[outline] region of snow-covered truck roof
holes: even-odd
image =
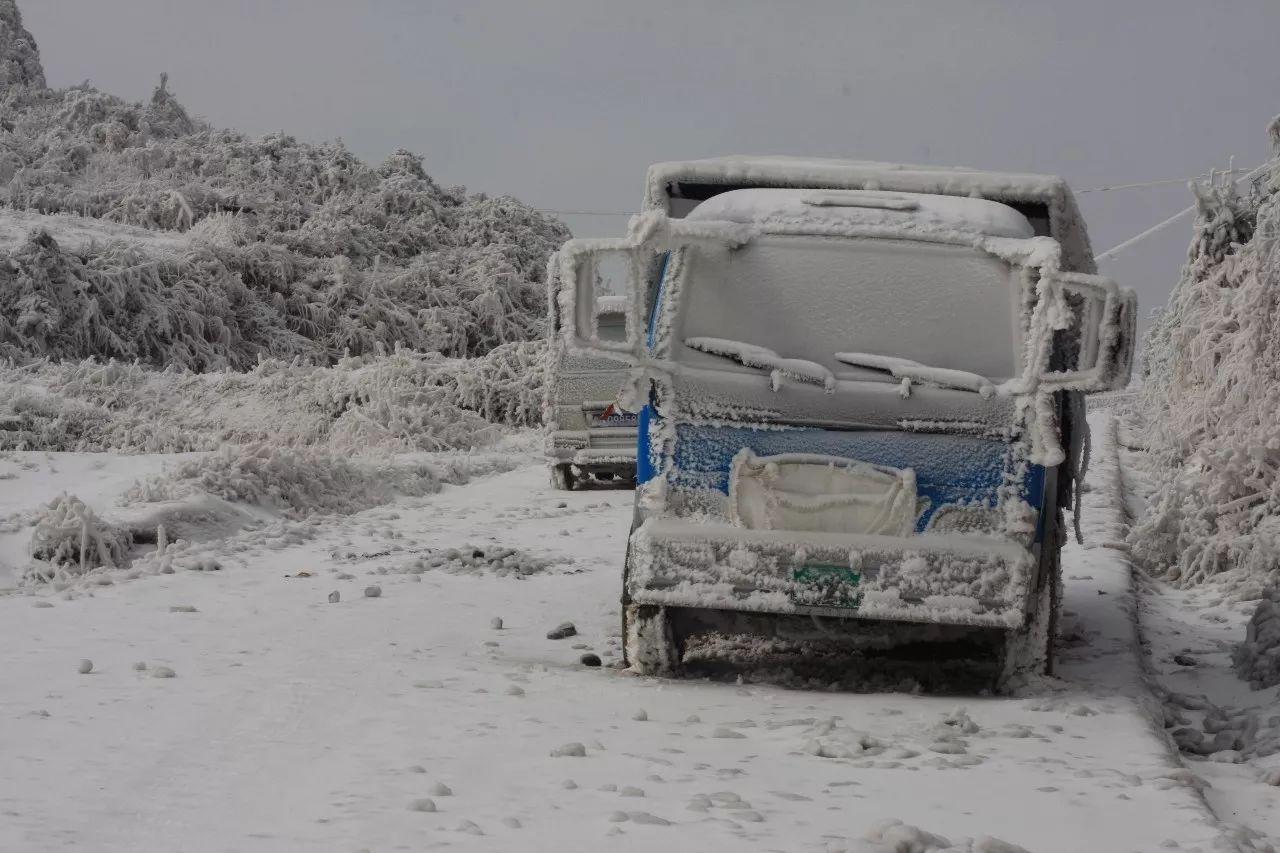
[[[795,232],[829,233],[842,227],[871,227],[910,231],[920,229],[1013,238],[1028,238],[1036,235],[1028,218],[1006,204],[975,198],[916,193],[850,190],[742,189],[713,196],[689,213],[687,219],[723,221],[755,225],[767,232],[772,226]]]
[[[729,191],[750,188],[839,189],[916,193],[985,199],[1007,205],[1025,216],[1037,235],[1054,237],[1062,246],[1062,266],[1065,271],[1092,273],[1097,272],[1087,232],[1067,182],[1056,176],[988,172],[952,167],[925,166],[863,161],[769,155],[765,156],[733,155],[715,158],[652,164],[647,173],[644,210],[661,210],[677,217],[689,211],[689,202],[696,204]]]

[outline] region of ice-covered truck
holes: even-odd
[[[569,241],[550,263],[560,347],[577,357],[607,359],[628,372],[621,408],[638,412],[636,515],[625,556],[622,593],[626,660],[641,673],[676,674],[700,634],[746,634],[837,640],[858,646],[939,644],[979,649],[1001,679],[1051,666],[1065,510],[1073,505],[1086,453],[1083,393],[1123,387],[1130,376],[1136,305],[1132,293],[1097,275],[1083,224],[1066,185],[1058,178],[858,162],[733,157],[654,166],[649,174],[645,207],[623,239]],[[622,332],[607,338],[598,317],[622,308]]]
[[[609,353],[580,353],[560,345],[557,310],[552,308],[549,366],[544,405],[545,445],[553,487],[570,491],[580,483],[635,484],[638,412],[624,410],[618,403],[619,392],[628,375],[628,364]],[[625,300],[611,294],[602,294],[598,300],[598,310],[593,319],[595,334],[604,341],[625,341]]]

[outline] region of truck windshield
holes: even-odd
[[[679,342],[704,338],[734,341],[823,365],[838,378],[892,380],[882,371],[837,360],[836,353],[864,353],[905,359],[925,365],[974,373],[998,382],[1016,374],[1019,360],[1018,289],[1016,273],[1002,261],[972,247],[891,239],[765,235],[729,252],[689,249],[684,275],[682,304],[673,323],[674,357],[684,363],[735,370],[726,359]]]

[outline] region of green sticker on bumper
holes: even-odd
[[[797,584],[790,594],[794,604],[808,606],[840,607],[854,609],[861,604],[862,594],[859,588],[862,578],[861,574],[847,567],[830,564],[807,564],[793,571],[793,579]]]

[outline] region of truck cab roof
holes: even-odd
[[[899,192],[979,199],[1002,203],[1021,213],[1032,225],[1036,235],[1054,237],[1062,247],[1062,269],[1073,272],[1090,273],[1097,272],[1087,232],[1070,189],[1062,178],[1050,175],[992,172],[962,168],[888,163],[884,162],[770,155],[731,155],[714,158],[658,163],[648,169],[643,210],[660,210],[674,217],[682,217],[721,194],[737,190],[762,188]]]
[[[997,237],[1026,238],[1035,236],[1034,228],[1026,216],[1006,204],[976,198],[917,193],[862,190],[742,189],[718,194],[700,204],[687,216],[691,220],[714,220],[756,225],[766,232],[776,227],[790,232],[828,234],[848,228],[881,228],[905,233],[926,229],[935,232],[956,232]]]

